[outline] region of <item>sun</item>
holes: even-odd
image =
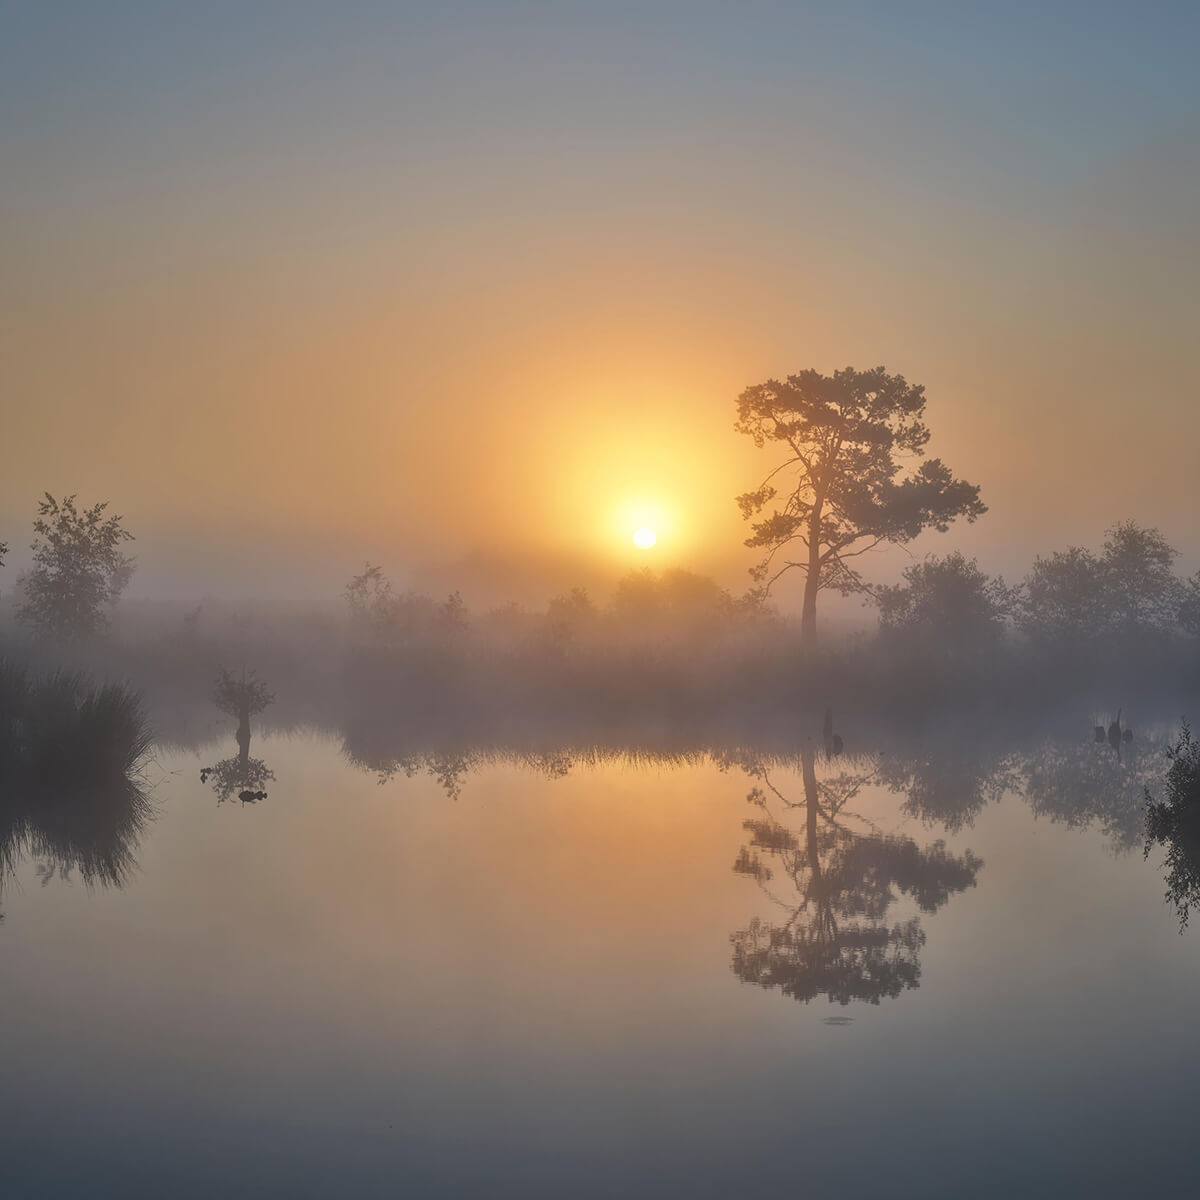
[[[647,549],[651,548],[656,544],[657,538],[655,531],[648,527],[643,527],[636,530],[632,537],[633,542],[639,549]]]

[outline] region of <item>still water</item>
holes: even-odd
[[[950,746],[832,759],[816,748],[766,761],[728,749],[675,755],[596,753],[419,757],[371,771],[349,761],[339,740],[316,734],[254,736],[258,800],[246,803],[202,770],[238,746],[158,752],[145,771],[153,811],[122,884],[88,883],[43,854],[22,856],[1,895],[0,1194],[123,1196],[1055,1196],[1195,1195],[1192,1104],[1200,1097],[1200,929],[1183,934],[1164,898],[1159,856],[1140,852],[1141,786],[1164,768],[1163,740],[1141,739],[1119,761],[1107,745],[1054,744],[967,761]]]

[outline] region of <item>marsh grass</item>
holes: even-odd
[[[87,885],[120,886],[130,874],[140,833],[153,811],[136,775],[153,743],[139,694],[124,684],[93,685],[79,672],[56,671],[36,683],[22,667],[0,660],[0,878],[11,873],[24,854],[48,860],[63,875],[74,871]]]

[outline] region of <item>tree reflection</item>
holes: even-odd
[[[987,804],[996,802],[1006,792],[1020,789],[1020,777],[1015,752],[997,749],[981,741],[943,739],[914,750],[903,750],[879,755],[878,780],[892,790],[905,795],[904,813],[928,824],[937,824],[954,834],[971,825],[977,815]]]
[[[917,747],[879,753],[877,781],[904,796],[903,813],[953,833],[972,826],[982,809],[1006,794],[1024,798],[1035,815],[1074,828],[1100,827],[1117,849],[1126,850],[1137,844],[1141,832],[1143,792],[1156,778],[1163,751],[1162,737],[1121,732],[1114,747],[1102,725],[1100,739],[1088,736],[1084,728],[1076,739],[1048,738],[1031,746],[1017,747],[987,735],[934,738]]]
[[[266,784],[274,782],[275,776],[263,760],[250,757],[251,732],[250,717],[264,711],[274,700],[274,696],[254,672],[243,670],[239,680],[223,668],[218,675],[213,701],[217,708],[238,720],[236,735],[238,755],[218,761],[214,766],[201,769],[201,782],[211,783],[220,804],[237,797],[243,803],[253,803],[267,797]]]
[[[1081,738],[1078,742],[1048,741],[1023,758],[1021,788],[1034,814],[1077,829],[1098,825],[1118,849],[1127,850],[1138,844],[1142,831],[1144,796],[1149,785],[1157,781],[1164,755],[1164,745],[1160,737],[1142,737],[1115,748]]]
[[[746,797],[762,814],[743,823],[751,839],[741,848],[733,870],[750,876],[789,915],[779,924],[754,918],[746,929],[732,934],[734,972],[742,980],[807,1002],[822,994],[844,1005],[857,1000],[876,1004],[919,985],[919,952],[926,938],[918,917],[887,924],[888,912],[901,895],[910,898],[922,913],[934,913],[954,894],[974,885],[983,861],[973,854],[952,855],[940,840],[922,850],[911,838],[882,834],[846,807],[875,773],[845,773],[819,783],[815,768],[815,751],[806,748],[801,755],[804,801],[791,802],[775,787],[764,765],[747,766],[761,782]],[[782,819],[781,810],[801,810],[804,828],[796,829]]]

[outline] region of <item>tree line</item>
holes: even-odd
[[[745,545],[759,552],[746,595],[735,597],[706,577],[680,569],[632,572],[619,582],[607,610],[600,609],[584,589],[574,588],[550,601],[544,620],[565,639],[595,625],[602,615],[664,622],[778,620],[771,589],[792,570],[804,577],[799,646],[807,652],[817,647],[817,600],[823,590],[859,595],[877,606],[883,636],[922,640],[948,653],[995,644],[1011,628],[1035,642],[1066,645],[1101,637],[1162,636],[1176,630],[1200,637],[1200,573],[1185,581],[1173,573],[1178,553],[1158,531],[1125,519],[1108,529],[1099,554],[1075,545],[1038,560],[1015,587],[988,575],[961,553],[914,562],[895,586],[873,586],[862,574],[863,555],[882,544],[905,545],[927,530],[944,531],[959,518],[972,522],[987,512],[977,485],[956,477],[943,461],[924,457],[930,437],[924,389],[880,368],[862,371],[848,367],[826,376],[812,369],[748,388],[738,397],[735,429],[775,454],[769,472],[736,502],[752,528]],[[33,564],[17,581],[16,617],[40,636],[69,641],[102,633],[136,566],[123,548],[133,536],[105,502],[81,508],[72,494],[61,501],[46,492],[34,521]],[[459,592],[440,605],[421,595],[397,592],[378,566],[368,565],[344,591],[355,627],[392,639],[454,635],[466,628],[470,618]],[[511,607],[488,615],[493,626],[517,612]],[[0,565],[8,547],[0,541]]]

